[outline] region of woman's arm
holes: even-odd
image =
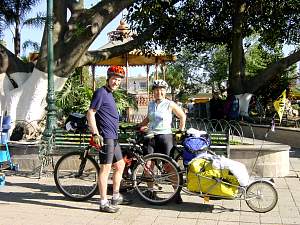
[[[141,123],[138,124],[138,126],[143,127],[143,126],[147,126],[149,122],[149,120],[148,116],[146,116]]]
[[[175,102],[171,102],[170,106],[172,111],[176,116],[177,117],[178,117],[180,121],[179,126],[179,130],[185,130],[186,116],[186,115],[182,109],[182,108],[178,106]]]

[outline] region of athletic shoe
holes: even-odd
[[[121,194],[119,194],[119,198],[117,199],[113,199],[112,197],[111,201],[111,205],[113,206],[122,205],[128,205],[132,203],[132,200],[126,198]]]
[[[114,206],[109,203],[108,203],[104,205],[100,205],[100,212],[113,213],[119,212],[117,211],[120,209]]]

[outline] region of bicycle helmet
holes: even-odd
[[[167,89],[168,87],[168,85],[166,81],[162,80],[154,80],[153,82],[152,89],[159,88],[163,88]]]
[[[111,76],[118,76],[122,78],[126,77],[125,76],[125,72],[124,69],[120,66],[110,66],[107,71],[107,76],[108,80]]]

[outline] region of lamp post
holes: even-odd
[[[53,129],[57,128],[56,127],[56,113],[55,100],[54,85],[53,64],[53,43],[52,39],[53,33],[53,0],[47,0],[47,45],[48,57],[47,61],[48,65],[48,81],[47,102],[47,115],[46,128],[43,135],[46,140],[49,140],[53,132]]]

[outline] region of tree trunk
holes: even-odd
[[[21,43],[20,36],[20,23],[18,19],[16,22],[15,32],[14,43],[14,47],[15,55],[18,56],[20,55],[20,41]]]
[[[239,94],[243,93],[243,85],[242,80],[244,76],[245,72],[244,64],[243,62],[244,54],[243,47],[242,24],[242,14],[244,13],[245,9],[245,3],[244,3],[240,0],[235,0],[234,3],[234,8],[235,12],[233,18],[233,30],[232,45],[231,43],[232,49],[232,59],[230,72],[229,77],[229,81],[228,94]]]

